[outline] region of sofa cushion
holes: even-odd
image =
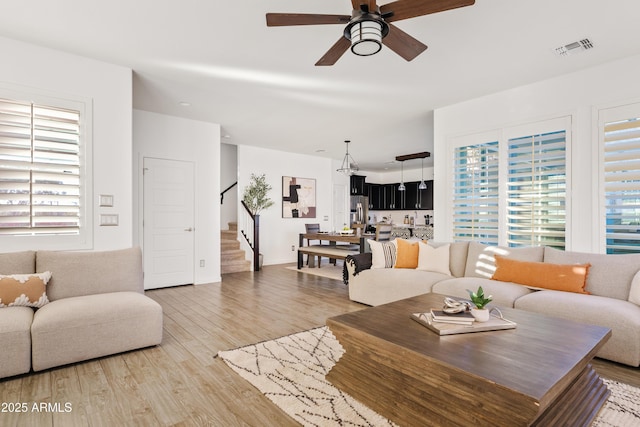
[[[479,286],[482,286],[485,295],[492,295],[492,301],[489,305],[489,307],[495,306],[512,307],[517,299],[534,291],[529,289],[524,286],[514,283],[495,281],[490,279],[462,277],[464,278],[453,278],[441,281],[433,285],[432,292],[446,295],[467,300],[469,300],[469,294],[468,290],[477,290]]]
[[[41,307],[49,302],[47,298],[46,290],[46,286],[51,277],[51,273],[47,271],[43,273],[31,274],[0,275],[0,308],[12,306]]]
[[[524,261],[539,262],[543,262],[544,247],[540,246],[536,247],[522,247],[514,248],[499,246],[491,246],[475,242],[470,242],[469,245],[467,260],[464,277],[468,277],[491,278],[495,271],[495,254],[501,255],[507,258]]]
[[[419,248],[419,241],[415,241],[411,242],[404,239],[395,239],[396,251],[396,260],[393,268],[407,268],[414,269],[418,266]]]
[[[624,254],[616,255],[581,253],[579,252],[567,252],[549,247],[545,247],[544,258],[544,262],[560,264],[578,264],[590,263],[591,265],[587,279],[586,286],[586,290],[595,295],[606,296],[627,301],[628,299],[632,280],[635,275],[640,269],[640,254]]]
[[[496,270],[491,280],[495,280],[507,282],[512,282],[539,289],[550,289],[569,292],[588,294],[584,289],[590,264],[556,264],[540,262],[532,262],[513,260],[495,254]]]
[[[394,266],[396,259],[396,247],[394,241],[388,242],[380,242],[370,239],[368,240],[372,255],[372,264],[371,268],[375,269],[390,268]]]
[[[13,274],[24,274],[35,273],[35,251],[21,251],[23,252],[0,253],[0,274],[8,275]]]
[[[640,306],[640,271],[638,271],[634,276],[632,280],[631,286],[629,294],[628,301],[629,301],[639,306]]]
[[[8,307],[0,310],[0,378],[12,376],[29,372],[31,365],[31,328],[34,312],[32,308],[26,307]]]
[[[81,252],[61,251],[38,251],[36,258],[36,267],[38,271],[49,271],[53,274],[47,289],[47,293],[50,301],[71,297],[112,292],[121,292],[126,291],[143,292],[142,267],[141,250],[137,248],[108,251]]]
[[[143,294],[135,292],[117,292],[66,298],[54,301],[37,310],[33,318],[32,331],[32,363],[35,371],[135,349],[160,344],[162,337],[162,308],[158,303]]]
[[[613,332],[610,338],[596,355],[600,357],[637,367],[640,363],[640,307],[627,301],[593,295],[586,295],[550,290],[533,292],[516,300],[515,308],[552,316],[611,328]]]
[[[431,292],[433,284],[450,277],[444,274],[413,269],[370,269],[361,271],[357,276],[350,277],[348,289],[349,293],[349,298],[354,301],[369,305],[375,306]]]
[[[439,242],[431,240],[427,243],[436,248],[443,245],[450,245],[450,263],[449,268],[452,276],[457,277],[463,277],[465,273],[469,245],[469,241],[457,242]]]
[[[436,248],[425,243],[419,241],[419,253],[417,270],[431,271],[441,273],[450,276],[451,274],[449,264],[450,266],[450,245],[446,244]]]

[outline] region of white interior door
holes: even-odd
[[[194,168],[193,162],[148,158],[144,158],[143,219],[144,289],[150,289],[194,283]]]

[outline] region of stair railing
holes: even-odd
[[[224,194],[228,192],[230,190],[239,183],[236,181],[224,190],[221,192],[220,197],[220,203],[223,204],[224,198]]]
[[[244,201],[240,201],[244,209],[241,213],[241,233],[244,237],[246,241],[253,251],[253,271],[260,271],[260,264],[259,259],[260,255],[259,250],[259,215],[254,215],[247,206]]]

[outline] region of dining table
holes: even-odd
[[[317,232],[315,233],[300,233],[299,238],[299,247],[307,246],[309,241],[317,240],[321,242],[327,241],[330,246],[335,246],[339,242],[359,245],[359,253],[365,253],[365,243],[366,239],[374,239],[376,234],[364,233],[358,235],[354,233],[341,233]],[[307,243],[305,246],[305,239]]]

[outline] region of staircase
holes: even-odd
[[[251,271],[251,262],[245,259],[245,252],[240,249],[240,243],[237,238],[237,222],[228,222],[228,230],[221,230],[221,274],[234,273],[234,272]]]

